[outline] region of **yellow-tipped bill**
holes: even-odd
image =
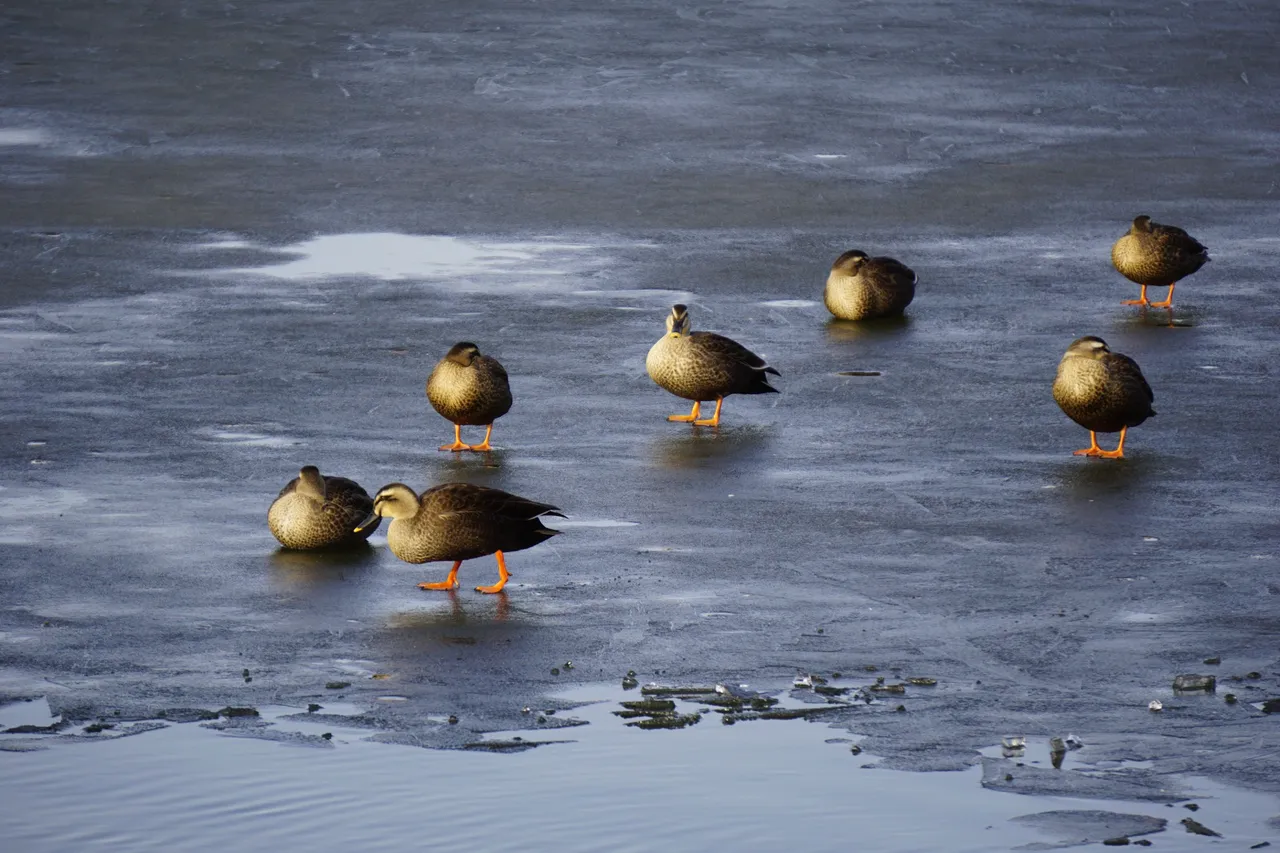
[[[376,513],[372,513],[367,517],[357,526],[353,530],[354,533],[359,533],[374,524],[379,520],[379,515]]]

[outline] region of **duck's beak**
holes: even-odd
[[[371,526],[376,525],[381,517],[376,513],[372,513],[367,517],[357,526],[353,530],[354,533],[360,533]]]

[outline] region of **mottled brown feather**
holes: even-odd
[[[417,513],[410,517],[394,517],[387,530],[388,546],[397,557],[409,563],[467,560],[501,551],[512,552],[532,547],[559,533],[541,524],[541,516],[564,516],[558,508],[496,489],[464,483],[447,483],[428,489],[418,497],[404,484],[390,484],[379,491],[377,502],[380,507],[389,491],[403,490],[417,502]]]
[[[512,399],[507,372],[497,359],[480,354],[471,344],[459,344],[435,366],[426,386],[426,395],[433,408],[450,422],[461,425],[489,425],[510,410]],[[460,347],[471,347],[469,352],[458,353]]]
[[[646,359],[646,367],[650,376],[659,386],[682,398],[699,401],[709,401],[735,394],[778,393],[769,383],[766,374],[781,375],[760,357],[732,339],[710,332],[687,332],[687,320],[683,334],[668,333],[653,345]]]
[[[334,476],[323,476],[324,494],[322,498],[301,483],[306,473],[305,468],[303,473],[286,484],[268,510],[268,524],[273,535],[286,547],[296,549],[313,549],[348,545],[363,541],[378,527],[378,520],[356,533],[353,529],[372,513],[373,501],[365,490],[352,480]]]
[[[832,266],[824,291],[824,304],[835,317],[846,320],[862,320],[900,315],[914,298],[917,275],[909,267],[890,257],[869,257],[857,250],[842,254]]]
[[[1117,240],[1112,249],[1112,261],[1117,270],[1132,282],[1151,287],[1169,286],[1196,272],[1210,260],[1207,248],[1179,227],[1155,223],[1145,216],[1136,217],[1128,233]]]
[[[1106,433],[1117,432],[1122,428],[1138,426],[1156,413],[1152,407],[1154,394],[1137,363],[1126,355],[1109,352],[1099,338],[1085,337],[1074,342],[1060,362],[1053,387],[1054,399],[1067,416],[1087,430]],[[1096,340],[1102,347],[1089,351],[1082,343]]]

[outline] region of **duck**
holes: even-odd
[[[275,538],[288,549],[309,550],[352,545],[365,540],[378,527],[377,523],[353,532],[353,526],[367,518],[374,504],[367,492],[355,482],[343,477],[322,475],[316,466],[309,465],[302,468],[298,476],[285,485],[268,509],[268,525]]]
[[[871,257],[859,250],[851,250],[840,255],[832,265],[824,291],[824,303],[832,315],[841,320],[864,320],[900,315],[913,300],[918,279],[915,272],[897,260],[889,257]]]
[[[782,375],[757,355],[735,341],[715,333],[701,331],[691,332],[687,305],[675,304],[666,320],[667,333],[652,346],[646,358],[646,368],[650,377],[661,387],[677,396],[694,401],[689,415],[669,415],[667,421],[688,422],[700,426],[719,426],[724,397],[734,394],[779,393],[770,385],[766,374]],[[716,400],[713,418],[699,419],[701,401]]]
[[[565,517],[559,508],[496,489],[462,482],[453,482],[435,486],[418,495],[407,485],[397,482],[383,486],[373,499],[371,513],[354,529],[358,532],[377,524],[381,516],[391,518],[387,533],[388,546],[394,555],[403,561],[415,564],[440,561],[454,561],[446,581],[417,584],[423,590],[456,590],[459,585],[457,577],[462,562],[491,554],[496,556],[500,579],[495,584],[475,587],[477,591],[490,594],[502,592],[510,577],[504,553],[528,549],[561,532],[542,525],[543,516]]]
[[[508,412],[513,404],[507,371],[497,359],[481,354],[475,343],[459,342],[436,364],[426,383],[426,395],[433,409],[455,425],[455,442],[438,447],[443,451],[492,451],[490,442],[494,421]],[[461,425],[486,425],[485,439],[479,444],[469,445],[461,441]]]
[[[1156,414],[1152,406],[1154,395],[1138,364],[1130,357],[1110,350],[1104,340],[1095,336],[1084,336],[1072,342],[1061,359],[1053,386],[1053,395],[1060,408],[1076,423],[1090,431],[1091,447],[1073,452],[1078,455],[1108,458],[1122,458],[1127,429],[1138,426]],[[1118,447],[1113,451],[1102,450],[1097,441],[1097,432],[1111,433],[1119,431]]]
[[[1113,246],[1111,254],[1113,265],[1123,276],[1142,286],[1140,298],[1136,300],[1126,300],[1121,304],[1170,308],[1175,285],[1182,279],[1196,272],[1210,260],[1207,248],[1179,227],[1153,222],[1150,216],[1140,215],[1134,219],[1129,231],[1118,239]],[[1147,287],[1169,287],[1166,299],[1160,302],[1150,302],[1147,297]]]

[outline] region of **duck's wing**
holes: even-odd
[[[1207,252],[1207,248],[1181,228],[1176,226],[1153,223],[1151,227],[1158,240],[1165,246],[1187,256],[1194,256],[1203,254]]]
[[[501,378],[504,382],[509,379],[507,372],[501,363],[495,358],[489,356],[481,355],[487,370],[493,375]]]
[[[334,503],[346,506],[354,507],[365,513],[372,512],[373,501],[365,489],[353,480],[342,477],[325,475],[326,503]]]
[[[1126,355],[1117,353],[1110,353],[1108,359],[1108,367],[1115,376],[1127,385],[1133,385],[1139,387],[1145,395],[1148,403],[1154,403],[1154,394],[1136,361]]]
[[[720,356],[759,372],[781,375],[777,370],[771,367],[760,357],[745,347],[733,340],[715,333],[713,332],[691,332],[690,337],[701,351]]]
[[[911,268],[891,257],[876,257],[875,261],[880,274],[896,283],[905,284],[915,284],[917,280],[917,275]]]
[[[479,514],[511,520],[526,521],[545,515],[565,516],[557,507],[525,498],[497,489],[465,483],[450,483],[434,487],[423,493],[421,502],[424,509],[440,516],[472,514]]]

